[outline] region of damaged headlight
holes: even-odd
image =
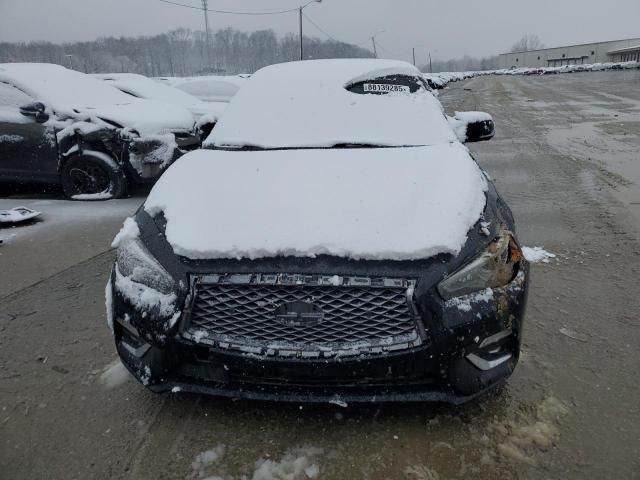
[[[496,288],[504,286],[510,282],[515,276],[518,264],[523,258],[522,252],[510,231],[503,229],[494,240],[481,255],[450,276],[441,281],[437,288],[442,297],[447,300],[488,288]]]
[[[117,254],[116,265],[121,276],[129,278],[132,281],[146,286],[166,295],[173,293],[175,286],[175,282],[171,276],[153,256],[148,251],[139,239],[131,239],[124,242],[117,250]]]

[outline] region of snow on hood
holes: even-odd
[[[193,118],[189,111],[181,107],[161,102],[134,98],[109,85],[102,81],[80,72],[70,70],[58,65],[34,63],[0,63],[0,80],[14,85],[59,114],[82,120],[98,117],[106,119],[136,130],[142,134],[159,133],[175,130],[190,130],[193,126]]]
[[[486,178],[463,146],[459,142],[429,147],[249,151],[199,150],[183,156],[159,179],[145,203],[145,209],[152,217],[162,211],[166,218],[166,237],[176,254],[196,259],[272,257],[282,255],[309,257],[324,254],[361,259],[422,259],[441,253],[458,254],[466,241],[467,233],[478,220],[485,206]]]
[[[194,125],[193,115],[186,109],[160,101],[139,99],[132,103],[121,105],[104,106],[93,109],[85,109],[84,113],[104,119],[110,120],[119,124],[136,130],[142,135],[163,134],[181,130],[186,131],[192,130]]]
[[[94,74],[93,77],[100,79],[120,90],[139,98],[158,100],[185,108],[191,112],[197,120],[201,115],[213,115],[216,119],[226,108],[227,104],[222,102],[204,102],[192,95],[172,86],[158,82],[142,75],[129,73],[118,73],[114,74]]]
[[[421,78],[421,73],[413,66],[405,62],[382,60],[349,59],[345,60],[317,60],[274,65],[262,69],[252,76],[232,100],[220,121],[204,143],[209,146],[253,146],[265,148],[327,147],[339,144],[369,144],[389,146],[430,145],[455,141],[455,135],[447,123],[440,104],[430,92],[421,89],[416,93],[399,93],[384,95],[367,95],[350,92],[345,88],[357,82],[392,75],[406,75]]]

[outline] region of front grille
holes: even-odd
[[[185,337],[195,342],[262,355],[309,357],[326,357],[375,353],[410,348],[421,343],[412,309],[411,295],[415,282],[410,280],[352,277],[335,277],[288,275],[213,275],[196,278],[190,319],[184,333]],[[278,315],[286,305],[300,305],[301,301],[312,311],[310,320],[288,321],[285,315]]]

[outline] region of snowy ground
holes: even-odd
[[[639,365],[637,347],[640,343],[640,286],[636,280],[640,271],[640,223],[633,217],[638,208],[631,200],[640,190],[618,165],[620,151],[640,147],[634,107],[640,96],[638,72],[612,72],[536,77],[484,77],[454,84],[440,95],[448,110],[488,110],[496,119],[496,139],[469,146],[514,210],[522,243],[557,255],[532,266],[531,287],[521,363],[502,393],[462,407],[437,405],[307,406],[227,401],[177,393],[157,397],[133,382],[117,361],[104,317],[103,293],[113,253],[103,253],[125,217],[142,198],[115,203],[65,207],[56,228],[51,228],[60,241],[49,241],[50,232],[36,225],[0,248],[1,262],[23,242],[20,263],[0,263],[3,287],[24,270],[31,272],[30,282],[10,288],[14,295],[0,299],[0,473],[8,478],[189,479],[379,479],[512,478],[531,479],[636,478],[640,469]],[[588,137],[574,141],[587,124]],[[68,229],[64,220],[82,218]],[[36,255],[28,244],[40,245]],[[50,272],[36,275],[47,264]],[[2,201],[8,206],[26,202]],[[37,278],[41,283],[24,289]],[[604,108],[611,116],[599,116]]]
[[[0,273],[0,298],[59,272],[82,261],[109,250],[111,240],[121,227],[123,219],[135,212],[144,199],[138,196],[126,199],[95,202],[77,201],[68,201],[55,194],[45,195],[37,195],[21,193],[17,198],[0,198],[0,210],[24,206],[43,213],[36,221],[10,226],[0,226]]]

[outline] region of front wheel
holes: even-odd
[[[66,161],[61,170],[61,181],[64,192],[68,198],[76,200],[103,200],[113,198],[120,198],[126,194],[127,180],[121,168],[108,154],[102,152],[85,150],[81,154],[75,155]]]

